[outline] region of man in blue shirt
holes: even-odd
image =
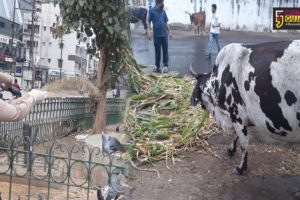
[[[164,0],[156,0],[156,6],[154,6],[151,10],[150,8],[148,19],[148,29],[147,31],[149,40],[151,40],[152,36],[151,29],[151,21],[153,24],[153,34],[155,50],[155,63],[156,67],[154,70],[154,72],[160,73],[161,49],[163,50],[163,66],[164,64],[163,71],[164,73],[168,72],[168,63],[169,59],[168,52],[168,37],[169,35],[172,40],[172,36],[169,28],[167,22],[168,22],[168,18],[166,13],[164,9]]]

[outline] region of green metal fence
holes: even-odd
[[[33,135],[29,138],[33,137],[46,138],[51,139],[64,137],[74,131],[81,129],[85,130],[86,129],[92,128],[93,122],[93,114],[91,110],[90,102],[88,98],[49,98],[40,103],[35,105],[28,116],[24,120],[17,122],[0,122],[0,146],[5,146],[4,140],[4,136],[11,141],[16,136],[23,137],[23,126],[28,125],[32,127]],[[123,119],[123,114],[125,107],[125,101],[122,99],[107,99],[107,125],[121,122]]]
[[[104,157],[99,148],[91,147],[83,143],[76,143],[71,145],[57,140],[50,141],[48,140],[39,140],[37,137],[34,142],[28,137],[15,136],[10,142],[7,136],[5,141],[9,144],[5,147],[0,147],[0,184],[2,184],[0,188],[0,199],[48,199],[74,199],[73,195],[75,190],[78,199],[96,199],[96,191],[101,186],[110,185],[111,175],[115,170],[125,171],[124,166],[118,166],[114,164],[110,157]]]
[[[23,136],[23,128],[24,124],[30,125],[33,129],[33,132],[37,134],[35,137],[46,138],[50,139],[52,138],[63,137],[68,134],[75,130],[76,128],[81,127],[85,129],[92,127],[93,119],[93,115],[91,111],[91,107],[87,98],[49,98],[38,104],[33,107],[29,115],[25,117],[22,121],[14,122],[0,122],[0,146],[3,146],[3,138],[5,134],[10,140],[16,136]]]
[[[83,143],[75,144],[68,144],[68,141],[62,142],[54,139],[61,138],[78,129],[85,129],[92,128],[93,122],[93,114],[91,110],[90,102],[88,98],[49,98],[44,101],[34,106],[30,113],[24,120],[17,122],[0,122],[0,200],[9,199],[72,199],[73,191],[81,190],[79,199],[96,199],[96,195],[95,191],[99,189],[99,186],[110,184],[111,173],[117,169],[124,170],[124,167],[113,163],[113,157],[104,157],[99,148],[92,148]],[[120,123],[123,119],[123,114],[125,107],[125,101],[122,99],[107,99],[107,124]],[[33,189],[39,186],[42,191],[38,193]],[[18,191],[19,188],[23,188],[23,191]]]
[[[110,98],[108,99],[107,100],[107,119],[106,121],[108,125],[115,124],[122,122],[123,120],[125,108],[125,100],[123,99]]]

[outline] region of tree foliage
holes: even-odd
[[[128,38],[128,13],[126,7],[125,0],[55,0],[55,3],[59,5],[63,19],[62,28],[65,32],[76,31],[81,33],[84,32],[89,37],[91,37],[91,41],[88,45],[88,53],[93,56],[100,57],[100,64],[98,67],[97,82],[97,86],[102,97],[103,98],[98,100],[98,103],[105,101],[106,92],[108,87],[108,83],[113,83],[117,81],[119,76],[125,71],[125,68],[129,62],[135,62],[132,55]],[[102,107],[107,105],[102,103],[102,105],[97,105],[96,121],[105,118],[106,110]],[[103,130],[103,126],[99,126],[96,131],[100,131],[99,129]]]
[[[107,41],[109,45],[109,56],[114,65],[109,67],[113,77],[115,76],[124,70],[125,65],[122,65],[122,60],[126,58],[122,51],[127,51],[130,47],[129,45],[127,32],[128,24],[128,14],[124,0],[56,0],[55,2],[59,5],[63,19],[63,29],[67,32],[74,30],[80,32],[84,32],[87,36],[92,38],[91,43],[88,44],[88,53],[97,57],[99,57],[99,51],[102,45]]]

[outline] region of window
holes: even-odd
[[[48,62],[50,63],[51,62],[51,58],[48,58]]]
[[[33,43],[33,47],[37,48],[38,46],[38,42],[34,41]],[[27,47],[31,47],[31,43],[32,45],[31,41],[27,41],[27,43],[26,41]]]
[[[42,42],[43,46],[47,45],[46,44],[46,42]]]
[[[5,23],[4,22],[0,22],[0,28],[5,28]]]
[[[46,26],[43,27],[44,29],[45,32],[47,28]]]

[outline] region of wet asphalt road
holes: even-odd
[[[208,35],[195,38],[193,31],[173,31],[173,40],[169,41],[169,71],[177,71],[181,76],[189,74],[189,66],[191,62],[198,73],[203,73],[211,71],[217,52],[216,46],[213,47],[215,52],[210,60],[204,56],[207,52],[208,40]],[[226,31],[222,31],[219,38],[221,48],[230,43],[256,44],[265,42],[289,40],[292,39],[300,39],[300,34],[276,33],[262,33],[246,32]],[[151,42],[143,35],[141,30],[136,30],[132,32],[131,41],[135,57],[138,63],[149,66],[145,71],[150,71],[154,68],[155,58],[153,40]]]

